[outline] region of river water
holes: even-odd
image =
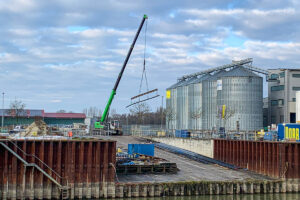
[[[208,196],[210,195],[199,196],[173,197],[145,198],[137,198],[135,199],[142,200],[295,200],[300,199],[300,193],[286,193],[284,194],[265,194],[245,195],[214,195]],[[126,200],[130,200],[128,199],[123,199]],[[133,199],[135,198],[131,198],[131,200]]]

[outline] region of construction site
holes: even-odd
[[[286,74],[274,76],[275,72],[270,72],[254,66],[252,57],[180,77],[176,82],[166,89],[165,126],[153,126],[145,124],[127,126],[109,117],[110,108],[138,37],[148,18],[144,15],[108,99],[101,118],[85,120],[84,113],[50,113],[46,114],[41,111],[32,112],[28,110],[18,117],[2,109],[2,126],[0,138],[0,199],[86,199],[148,197],[218,195],[291,193],[300,191],[300,145],[299,141],[300,117],[300,91],[284,92],[288,96],[270,95],[271,100],[264,105],[263,89],[264,81],[270,84],[270,90],[278,92],[285,89],[274,84],[286,85],[285,76],[288,72],[283,70],[277,72]],[[146,93],[140,90],[138,95],[131,97],[129,107],[150,101],[160,96],[158,89],[147,89]],[[273,110],[278,108],[278,115],[287,116],[276,120]],[[146,78],[145,64],[144,60],[141,84]],[[290,103],[284,111],[285,115],[281,113],[283,102]],[[300,75],[299,70],[290,70],[289,73]],[[294,76],[295,80],[292,84],[300,84],[298,76]]]

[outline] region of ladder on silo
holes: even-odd
[[[68,199],[69,197],[69,193],[70,187],[68,186],[68,182],[66,186],[63,186],[59,183],[51,176],[45,171],[36,164],[34,163],[29,163],[26,161],[13,150],[3,142],[0,142],[0,144],[12,154],[26,166],[35,168],[48,178],[51,181],[56,185],[57,185],[61,192],[62,199]],[[21,149],[15,144],[12,141],[8,140],[10,142],[15,146],[22,152],[27,156],[32,156],[39,160],[39,161],[49,169],[56,175],[60,178],[63,179],[60,175],[51,168],[37,157],[34,155],[32,155],[28,154]]]

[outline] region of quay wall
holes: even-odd
[[[214,157],[213,152],[214,154],[213,140],[209,139],[204,139],[198,140],[200,139],[186,138],[182,138],[164,137],[151,137],[151,140],[158,142],[163,143],[174,146],[190,151],[206,156],[212,158]]]
[[[77,198],[97,198],[114,196],[115,172],[114,168],[116,160],[116,141],[92,140],[0,140],[0,199],[60,199],[65,196],[72,199]],[[35,164],[62,186],[62,188],[52,181],[36,167],[31,164]],[[23,163],[21,159],[25,160],[29,165]],[[16,153],[17,156],[10,152],[9,149]]]
[[[252,171],[275,178],[279,178],[296,179],[300,178],[300,167],[299,163],[300,147],[300,142],[282,142],[260,141],[250,141],[234,140],[214,139],[214,158],[221,161],[239,166],[239,167],[246,168]]]
[[[116,184],[115,198],[119,198],[146,197],[152,197],[175,196],[188,196],[211,195],[222,195],[245,194],[271,194],[282,193],[299,192],[299,180],[251,180],[242,182],[234,181],[223,182],[213,181],[178,182],[156,183],[137,183],[133,184],[127,183],[120,183]]]
[[[255,172],[275,178],[300,179],[300,142],[285,142],[263,141],[230,140],[222,139],[200,139],[184,138],[162,137],[149,137],[152,141],[159,142],[174,146],[200,154],[212,158],[244,168]]]

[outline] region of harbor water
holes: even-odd
[[[280,194],[265,194],[245,195],[212,195],[194,196],[190,196],[170,197],[165,197],[147,198],[138,198],[136,199],[143,200],[296,200],[300,199],[300,193],[282,193]],[[125,198],[121,200],[127,200],[131,199],[132,200],[132,198]]]

